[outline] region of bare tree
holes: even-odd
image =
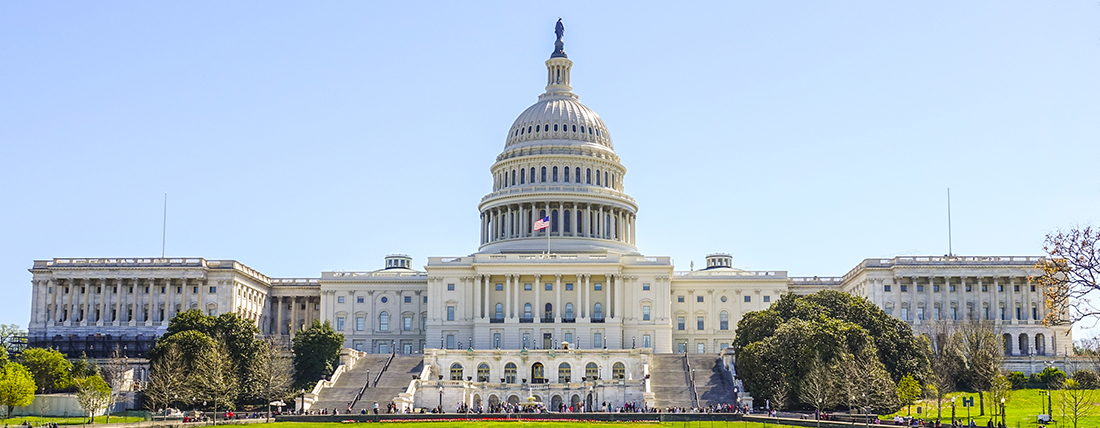
[[[804,377],[800,385],[799,398],[803,403],[809,404],[814,407],[819,418],[822,409],[832,405],[834,401],[834,395],[832,372],[826,367],[819,357],[814,361]]]
[[[165,408],[174,401],[180,392],[184,390],[187,375],[183,355],[175,345],[166,348],[150,367],[149,381],[144,391],[148,409],[155,411]]]
[[[1047,313],[1043,324],[1052,325],[1064,325],[1073,324],[1086,319],[1091,319],[1094,323],[1100,319],[1100,307],[1090,302],[1088,295],[1100,288],[1100,229],[1093,230],[1090,225],[1083,228],[1075,228],[1065,232],[1061,231],[1047,235],[1043,249],[1051,256],[1039,262],[1036,267],[1042,269],[1043,274],[1035,279],[1045,289]]]
[[[1083,388],[1074,378],[1066,381],[1063,389],[1059,390],[1060,400],[1060,406],[1062,413],[1062,419],[1065,421],[1072,421],[1073,428],[1077,428],[1080,420],[1085,417],[1089,416],[1096,411],[1096,407],[1093,401],[1096,390]]]
[[[772,396],[770,397],[774,407],[773,408],[778,411],[782,410],[786,407],[790,392],[789,390],[789,386],[786,380],[780,379],[774,385]]]
[[[965,364],[965,359],[961,345],[960,334],[956,331],[954,322],[945,320],[936,320],[925,325],[925,333],[928,340],[930,366],[932,373],[931,384],[926,390],[931,398],[935,398],[937,405],[937,420],[942,420],[942,413],[943,397],[956,389],[956,382],[960,375]]]
[[[187,383],[187,389],[193,397],[202,399],[213,404],[215,416],[214,424],[217,420],[217,409],[233,410],[235,400],[239,392],[237,373],[225,343],[219,341],[216,347],[204,350],[195,358]]]
[[[1010,401],[1013,391],[1011,383],[1005,375],[999,372],[994,378],[991,384],[990,394],[991,404],[994,410],[991,416],[998,416],[1000,413],[999,403],[1003,400],[1006,404]]]
[[[986,322],[979,320],[968,320],[957,325],[959,336],[960,345],[965,359],[963,377],[964,381],[979,394],[980,416],[984,416],[985,412],[984,401],[984,393],[992,388],[993,379],[1001,372],[1004,360],[1003,347],[1000,337],[1000,332],[992,322]]]
[[[292,368],[292,358],[289,352],[275,336],[269,336],[264,340],[256,358],[252,362],[253,377],[258,384],[259,391],[267,403],[267,419],[270,420],[271,403],[276,400],[281,400],[287,397],[293,383]]]
[[[109,398],[106,423],[110,423],[110,408],[114,406],[132,387],[133,377],[133,369],[130,365],[128,358],[117,345],[110,355],[101,366],[102,372],[104,379],[111,388],[111,394]]]

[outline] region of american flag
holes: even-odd
[[[546,228],[550,226],[549,217],[547,216],[537,220],[534,224],[534,230],[536,231],[541,230]]]

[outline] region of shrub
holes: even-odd
[[[1047,367],[1044,371],[1038,374],[1039,383],[1045,383],[1049,389],[1060,389],[1064,383],[1067,377],[1065,373],[1056,367]]]
[[[1014,371],[1009,374],[1008,378],[1012,385],[1012,389],[1020,389],[1024,387],[1028,382],[1028,378],[1023,372],[1019,371]]]
[[[1077,381],[1083,389],[1095,389],[1100,388],[1100,376],[1094,371],[1087,369],[1077,370],[1073,375],[1073,379]]]

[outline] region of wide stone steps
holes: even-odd
[[[405,392],[414,376],[419,376],[423,369],[423,357],[417,356],[397,356],[376,384],[372,384],[364,393],[361,399],[353,408],[353,412],[357,412],[361,409],[365,409],[369,412],[373,409],[374,403],[378,403],[380,413],[385,411],[389,402],[397,398],[400,393]]]
[[[730,373],[725,368],[718,354],[689,354],[688,359],[689,364],[695,372],[695,384],[700,406],[704,407],[719,404],[734,404],[736,400],[734,389],[734,383]]]
[[[689,381],[683,365],[684,354],[657,354],[652,357],[653,366],[650,370],[650,386],[655,398],[655,406],[661,409],[669,407],[692,407],[693,403]]]
[[[352,402],[359,391],[367,381],[367,376],[369,372],[372,379],[384,365],[389,355],[370,354],[356,361],[355,368],[342,374],[333,387],[324,389],[320,393],[317,401],[312,405],[311,410],[329,409],[330,413],[334,409],[338,409],[342,413],[346,411],[348,404]]]

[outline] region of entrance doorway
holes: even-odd
[[[552,344],[552,333],[543,333],[543,338],[542,343],[543,341],[542,349],[551,349],[553,345]]]

